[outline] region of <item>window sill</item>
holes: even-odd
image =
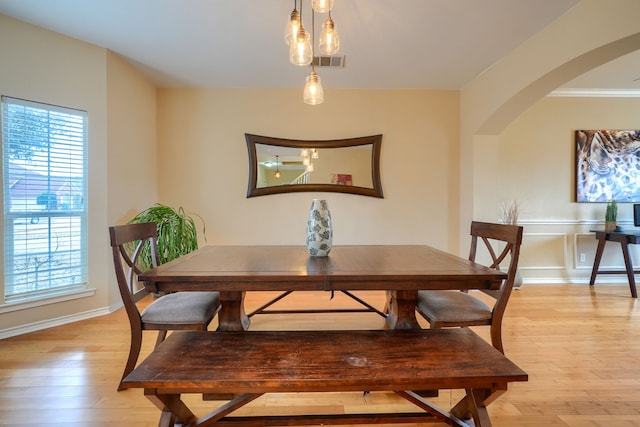
[[[33,308],[41,306],[53,304],[68,301],[89,297],[95,295],[95,289],[85,289],[76,291],[42,298],[17,301],[0,305],[0,314]]]

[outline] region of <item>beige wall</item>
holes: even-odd
[[[485,197],[491,198],[491,194],[478,187],[478,183],[498,179],[486,175],[487,170],[480,171],[482,161],[487,160],[487,154],[498,145],[497,138],[508,124],[551,91],[589,70],[640,48],[640,29],[636,18],[640,13],[640,3],[636,0],[583,0],[571,10],[496,63],[466,86],[461,93],[461,157],[461,197],[459,205],[460,223],[464,224],[476,217],[476,206],[481,205]]]
[[[523,200],[522,193],[537,195],[523,202],[536,212],[525,211],[525,215],[532,215],[529,224],[525,223],[525,239],[520,260],[524,278],[534,282],[587,281],[592,260],[593,235],[587,231],[601,225],[596,218],[597,206],[572,204],[573,162],[572,157],[572,129],[597,127],[612,128],[626,123],[625,127],[636,128],[632,121],[633,109],[624,108],[632,101],[621,99],[595,100],[573,99],[572,116],[557,104],[568,101],[539,101],[552,90],[591,69],[640,48],[640,29],[636,18],[640,12],[640,2],[633,0],[583,0],[566,14],[517,48],[464,88],[461,94],[461,122],[460,225],[474,219],[495,217],[495,212],[505,198]],[[534,126],[534,121],[516,131],[512,130],[519,118],[540,109],[549,111],[550,123]],[[503,175],[502,164],[514,162],[512,172],[530,171],[527,184],[518,186],[511,183],[518,178]],[[621,256],[609,252],[602,267],[621,267]],[[551,159],[541,145],[562,154]],[[619,104],[623,106],[619,115],[608,114],[607,110],[617,111]],[[578,253],[586,254],[586,262],[578,262]],[[600,107],[598,114],[591,115],[593,105]],[[547,146],[550,137],[558,144]],[[523,146],[518,143],[524,138],[528,142]],[[626,213],[623,205],[620,214]]]
[[[96,290],[93,297],[0,314],[0,333],[19,328],[37,328],[104,312],[116,305],[107,235],[107,225],[123,222],[155,200],[201,214],[207,223],[208,244],[301,244],[311,198],[327,198],[335,224],[335,243],[424,243],[457,253],[466,253],[469,219],[497,219],[497,208],[503,199],[517,198],[523,202],[526,239],[521,262],[526,280],[583,280],[589,267],[575,264],[575,252],[589,252],[594,240],[587,230],[600,220],[600,205],[578,205],[572,202],[572,130],[587,127],[637,127],[632,121],[637,100],[540,99],[552,88],[596,64],[635,47],[639,3],[635,0],[585,0],[562,19],[490,69],[462,91],[374,91],[325,89],[325,103],[314,108],[301,103],[301,88],[281,90],[206,89],[164,89],[157,91],[122,59],[102,49],[0,16],[1,94],[89,110],[89,168],[90,286]],[[246,198],[248,163],[244,132],[300,139],[333,139],[383,133],[381,167],[384,199],[329,193],[302,193]],[[620,218],[629,218],[628,206],[621,207]],[[597,50],[611,42],[614,53]],[[558,44],[567,32],[573,36]],[[632,37],[616,44],[616,38]],[[497,166],[510,164],[505,172]],[[589,37],[580,33],[588,27]],[[618,262],[611,254],[609,264]]]
[[[107,187],[106,149],[107,145],[106,94],[106,51],[91,45],[66,38],[51,32],[27,25],[0,15],[0,56],[2,60],[0,79],[0,94],[89,111],[88,141],[89,169],[92,177],[89,181],[89,228],[93,230],[103,230],[106,223]],[[89,286],[96,289],[94,296],[28,309],[3,313],[0,317],[0,330],[16,326],[67,316],[71,314],[103,309],[108,302],[105,284],[108,268],[105,262],[107,252],[105,248],[107,241],[104,233],[89,232],[89,246],[97,249],[89,251]]]
[[[124,224],[136,214],[157,202],[156,112],[156,88],[128,63],[112,52],[107,52],[107,106],[108,138],[107,158],[108,172],[108,186],[107,225]],[[112,271],[112,258],[109,251],[107,263],[109,274],[109,306],[118,306],[121,302],[121,298],[115,285],[115,276]]]
[[[0,15],[0,56],[2,60],[0,75],[0,94],[88,111],[88,198],[89,288],[96,290],[92,295],[72,300],[16,310],[0,306],[0,334],[11,335],[17,330],[23,331],[105,313],[112,307],[121,303],[115,292],[112,263],[109,247],[107,225],[124,220],[141,205],[156,202],[155,151],[155,88],[147,82],[125,62],[101,48],[56,34]],[[134,184],[132,180],[133,172],[146,176],[141,185]],[[142,156],[143,161],[133,160],[133,154]],[[139,194],[140,202],[135,202]]]
[[[282,90],[249,90],[161,89],[158,94],[158,185],[160,202],[201,214],[206,221],[208,244],[302,244],[311,198],[327,198],[332,213],[335,244],[386,243],[419,243],[449,249],[449,202],[457,197],[457,181],[450,176],[450,169],[456,169],[458,132],[458,93],[453,91],[374,91],[325,89],[325,104],[313,107],[304,105],[301,100],[302,88]],[[383,133],[381,163],[384,199],[333,193],[300,193],[266,196],[247,199],[248,161],[244,133],[296,139],[337,139]]]
[[[496,219],[496,210],[502,201],[517,199],[522,205],[521,223],[526,227],[520,263],[525,280],[535,282],[588,282],[596,244],[594,236],[589,230],[604,227],[605,203],[575,203],[575,150],[574,131],[580,129],[637,129],[640,106],[640,98],[580,98],[546,97],[534,105],[512,122],[500,135],[497,143],[488,150],[494,164],[478,162],[479,174],[492,177],[488,182],[478,183],[477,191],[488,197],[476,199],[476,218]],[[602,268],[621,268],[624,263],[619,248],[612,244]],[[633,229],[632,204],[622,203],[619,207],[618,220],[624,228]],[[640,253],[635,246],[632,250],[638,263]],[[579,253],[585,253],[585,262],[580,262]],[[625,281],[625,276],[619,276],[612,280]],[[487,170],[495,166],[498,174]]]

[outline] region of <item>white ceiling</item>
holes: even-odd
[[[284,28],[294,0],[0,0],[0,13],[82,40],[107,48],[125,57],[149,75],[161,87],[203,87],[262,88],[301,87],[309,67],[297,67],[288,63],[288,49],[283,40]],[[332,15],[340,34],[346,67],[339,69],[318,69],[325,87],[352,88],[396,88],[459,89],[499,59],[575,5],[580,0],[337,0]],[[586,87],[640,89],[638,55],[633,54],[619,60],[624,65],[609,69],[604,66],[570,83],[565,87],[582,88]],[[310,32],[310,0],[303,0],[303,22]],[[316,36],[326,15],[316,14]]]

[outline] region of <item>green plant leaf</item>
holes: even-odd
[[[151,207],[144,210],[134,217],[129,223],[155,222],[157,225],[157,234],[158,262],[162,264],[198,249],[198,241],[197,228],[194,220],[191,215],[186,213],[181,206],[177,209],[164,205],[158,203]],[[147,269],[152,267],[150,249],[147,244],[143,249],[140,257],[144,265],[140,268]],[[203,218],[198,215],[194,215],[199,218],[203,225],[202,232],[206,242],[206,231]]]

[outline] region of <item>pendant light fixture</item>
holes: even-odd
[[[274,176],[276,179],[280,179],[281,177],[281,173],[279,170],[279,155],[276,155],[276,170],[274,174]]]
[[[340,42],[338,34],[336,29],[335,24],[331,17],[331,12],[329,12],[329,16],[323,25],[319,40],[319,49],[322,54],[330,56],[336,54],[339,50],[340,46]]]
[[[300,12],[296,8],[297,4],[297,0],[294,0],[294,8],[289,17],[288,23],[285,29],[284,39],[286,43],[289,47],[291,43],[297,36],[298,30],[300,26],[301,20]]]
[[[311,0],[311,22],[312,30],[310,35],[304,27],[303,20],[303,0],[300,0],[298,11],[298,0],[294,0],[294,8],[290,14],[285,31],[284,39],[289,46],[289,59],[292,64],[302,66],[311,65],[311,70],[306,79],[303,95],[303,99],[306,104],[313,105],[321,104],[324,100],[324,95],[320,77],[315,70],[315,12],[330,14],[323,24],[318,44],[319,52],[323,55],[329,56],[337,54],[340,48],[340,41],[335,24],[331,16],[331,11],[334,5],[334,0]]]
[[[312,62],[310,74],[306,77],[306,82],[303,94],[303,100],[305,104],[312,105],[316,105],[320,104],[324,101],[324,97],[323,88],[321,84],[321,80],[315,71],[315,68]],[[315,11],[316,10],[312,9],[312,44],[314,39],[315,16]]]
[[[322,88],[320,76],[319,77],[313,68],[307,77],[303,96],[304,103],[311,105],[316,105],[321,104],[324,100],[323,88]]]
[[[302,23],[302,0],[301,0],[300,9],[300,24],[297,31],[296,36],[290,45],[290,62],[295,65],[304,66],[311,64],[313,59],[313,42],[310,38],[309,34],[304,27]]]
[[[323,13],[329,12],[333,7],[334,3],[334,0],[312,0],[312,7],[316,12]]]

